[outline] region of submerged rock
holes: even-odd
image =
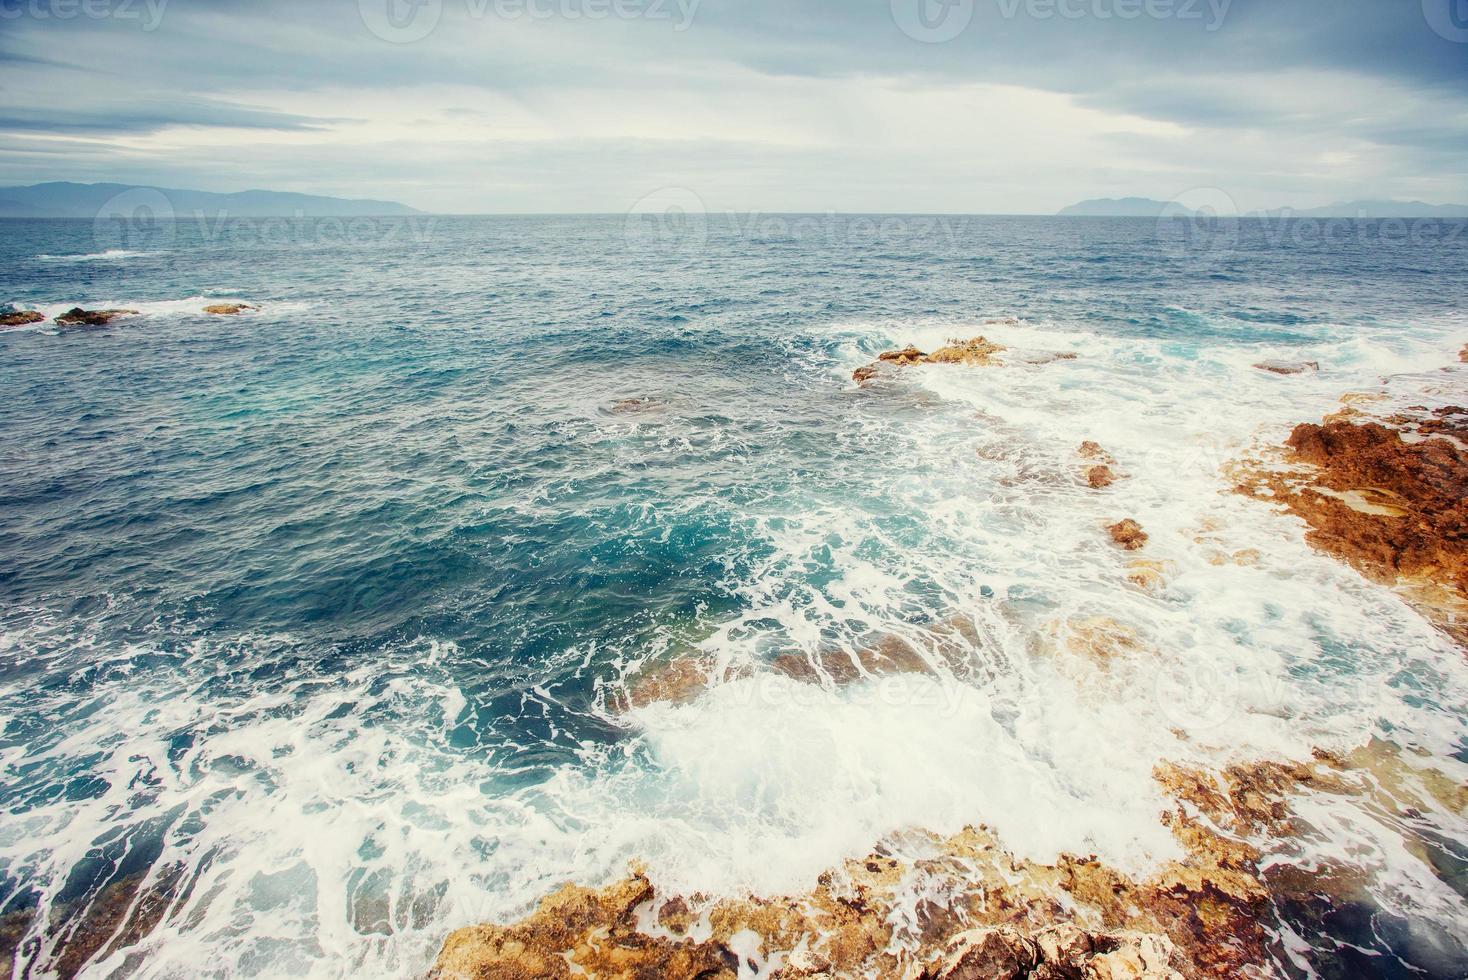
[[[869,365],[856,369],[853,373],[852,377],[858,384],[862,384],[876,377],[879,373],[878,368],[874,365]]]
[[[1460,352],[1459,357],[1460,362],[1468,363],[1468,345],[1465,345]]]
[[[1175,569],[1171,562],[1144,559],[1137,559],[1127,563],[1127,580],[1145,592],[1158,593],[1163,592],[1167,586],[1167,576]]]
[[[1320,368],[1319,363],[1314,361],[1302,362],[1291,362],[1279,360],[1267,360],[1253,364],[1256,369],[1280,375],[1295,375],[1310,372],[1318,372]]]
[[[1137,521],[1131,519],[1124,519],[1116,524],[1110,525],[1107,529],[1113,541],[1127,551],[1140,550],[1150,538]]]
[[[217,304],[206,306],[202,312],[212,315],[231,316],[258,309],[258,307],[249,304],[239,303],[231,303],[227,304]]]
[[[1095,442],[1089,440],[1082,443],[1078,450],[1078,454],[1083,458],[1097,461],[1104,464],[1114,464],[1116,461],[1112,455]]]
[[[55,323],[64,326],[104,326],[109,324],[118,317],[138,314],[138,310],[120,309],[90,311],[77,307],[56,318]]]
[[[1102,464],[1090,468],[1087,473],[1087,482],[1092,489],[1101,489],[1109,486],[1116,481],[1116,474],[1109,466]]]

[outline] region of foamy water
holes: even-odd
[[[207,331],[187,314],[233,297],[83,303],[141,310],[97,342],[127,339],[116,385],[78,348],[41,335],[2,340],[37,410],[12,420],[13,447],[51,454],[12,468],[4,528],[17,546],[0,643],[0,755],[8,814],[0,829],[0,909],[44,909],[15,970],[46,966],[109,882],[170,896],[169,911],[146,938],[92,954],[87,976],[413,976],[428,966],[451,927],[516,918],[561,882],[606,883],[638,859],[662,889],[718,895],[801,893],[826,869],[905,828],[947,833],[982,822],[1015,854],[1038,861],[1089,853],[1138,876],[1181,854],[1158,814],[1173,806],[1151,775],[1156,764],[1302,759],[1386,739],[1462,786],[1468,673],[1462,653],[1391,591],[1306,546],[1301,525],[1231,491],[1224,464],[1335,409],[1344,391],[1463,392],[1468,366],[1455,366],[1468,322],[1421,299],[1416,315],[1248,326],[1207,309],[1147,306],[1148,315],[1194,318],[1209,329],[1125,330],[1061,307],[1036,313],[1010,296],[973,296],[941,314],[826,310],[839,297],[800,271],[754,272],[779,243],[731,242],[717,289],[686,273],[628,294],[613,248],[580,226],[550,224],[490,290],[471,259],[528,232],[473,223],[391,283],[360,253],[297,280],[263,254],[258,282],[236,265],[211,271],[241,297],[275,296],[249,330]],[[1424,841],[1468,840],[1464,817],[1425,798],[1405,821],[1361,799],[1313,794],[1298,804],[1312,834],[1280,844],[1271,861],[1344,862],[1366,873],[1371,907],[1417,924],[1397,952],[1449,968],[1468,922],[1463,896],[1423,856]],[[770,672],[773,657],[854,649],[896,635],[924,655],[932,671],[823,687]],[[1011,348],[1002,367],[912,367],[859,390],[849,374],[885,348],[982,334]],[[745,670],[685,703],[612,711],[624,682],[688,654]],[[1053,649],[1055,633],[1104,619],[1130,638],[1109,664]],[[1109,450],[1123,479],[1102,492],[1086,487],[1077,447],[1089,439]],[[1140,521],[1151,540],[1137,555],[1117,550],[1103,528],[1125,517]],[[1169,563],[1163,593],[1133,588],[1127,563],[1138,556]],[[116,281],[87,287],[97,296],[180,295],[177,283]],[[1319,362],[1320,371],[1282,378],[1251,367],[1264,358]],[[47,372],[66,368],[76,407],[45,404]],[[815,294],[811,303],[757,293],[783,276]],[[588,263],[548,275],[538,250]],[[651,399],[649,410],[623,415],[606,407],[628,396]],[[1026,365],[1020,354],[1072,350],[1077,359]],[[749,306],[709,310],[722,289]]]

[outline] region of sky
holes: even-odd
[[[123,182],[224,192],[255,188],[394,200],[435,212],[624,212],[671,196],[713,211],[1051,213],[1082,198],[1140,196],[1239,211],[1369,198],[1468,204],[1468,0],[0,0],[0,186],[59,180]]]

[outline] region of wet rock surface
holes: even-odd
[[[1150,538],[1138,522],[1132,519],[1125,519],[1108,527],[1107,530],[1111,537],[1112,541],[1125,550],[1130,551],[1140,550]]]
[[[18,310],[14,307],[7,304],[0,307],[0,328],[7,328],[27,325],[46,321],[46,316],[34,310]]]
[[[442,980],[569,976],[693,978],[732,977],[751,946],[757,947],[757,963],[772,980],[875,976],[959,980],[963,978],[1234,978],[1268,963],[1267,926],[1272,920],[1267,891],[1257,875],[1258,851],[1210,829],[1179,811],[1164,815],[1188,856],[1139,881],[1086,856],[1063,856],[1053,864],[1034,863],[1005,852],[990,831],[974,826],[946,839],[916,831],[900,834],[866,856],[825,873],[812,891],[798,896],[712,900],[660,894],[641,870],[598,892],[570,885],[546,899],[535,913],[511,926],[471,926],[448,937],[433,974]]]
[[[1101,489],[1111,486],[1116,480],[1116,475],[1109,465],[1100,464],[1090,468],[1087,472],[1087,481],[1089,486],[1094,489]]]
[[[1288,439],[1289,462],[1302,468],[1297,471],[1254,469],[1236,486],[1239,492],[1279,504],[1309,524],[1309,543],[1347,561],[1374,578],[1391,583],[1418,578],[1447,589],[1468,600],[1468,452],[1451,436],[1461,419],[1453,408],[1407,442],[1401,429],[1374,422],[1337,421],[1299,425]]]
[[[55,323],[64,326],[78,326],[95,327],[106,326],[119,317],[137,315],[139,311],[127,309],[87,310],[77,307],[56,318]]]
[[[203,312],[210,315],[227,316],[234,316],[258,309],[254,305],[242,303],[211,304],[204,308]]]

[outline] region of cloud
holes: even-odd
[[[668,18],[572,16],[594,0],[524,0],[550,16],[507,16],[506,0],[443,0],[435,30],[408,44],[374,36],[356,1],[172,0],[155,31],[115,19],[0,24],[0,132],[90,139],[0,154],[0,172],[8,181],[117,176],[225,190],[268,182],[283,189],[401,198],[418,207],[463,210],[618,210],[661,183],[693,186],[718,207],[1046,211],[1087,196],[1167,196],[1198,186],[1222,186],[1246,208],[1319,203],[1363,192],[1379,198],[1406,189],[1430,200],[1468,200],[1468,91],[1461,83],[1467,48],[1432,31],[1417,1],[1392,4],[1360,0],[974,0],[962,30],[944,43],[924,43],[904,32],[891,0],[661,0]]]

